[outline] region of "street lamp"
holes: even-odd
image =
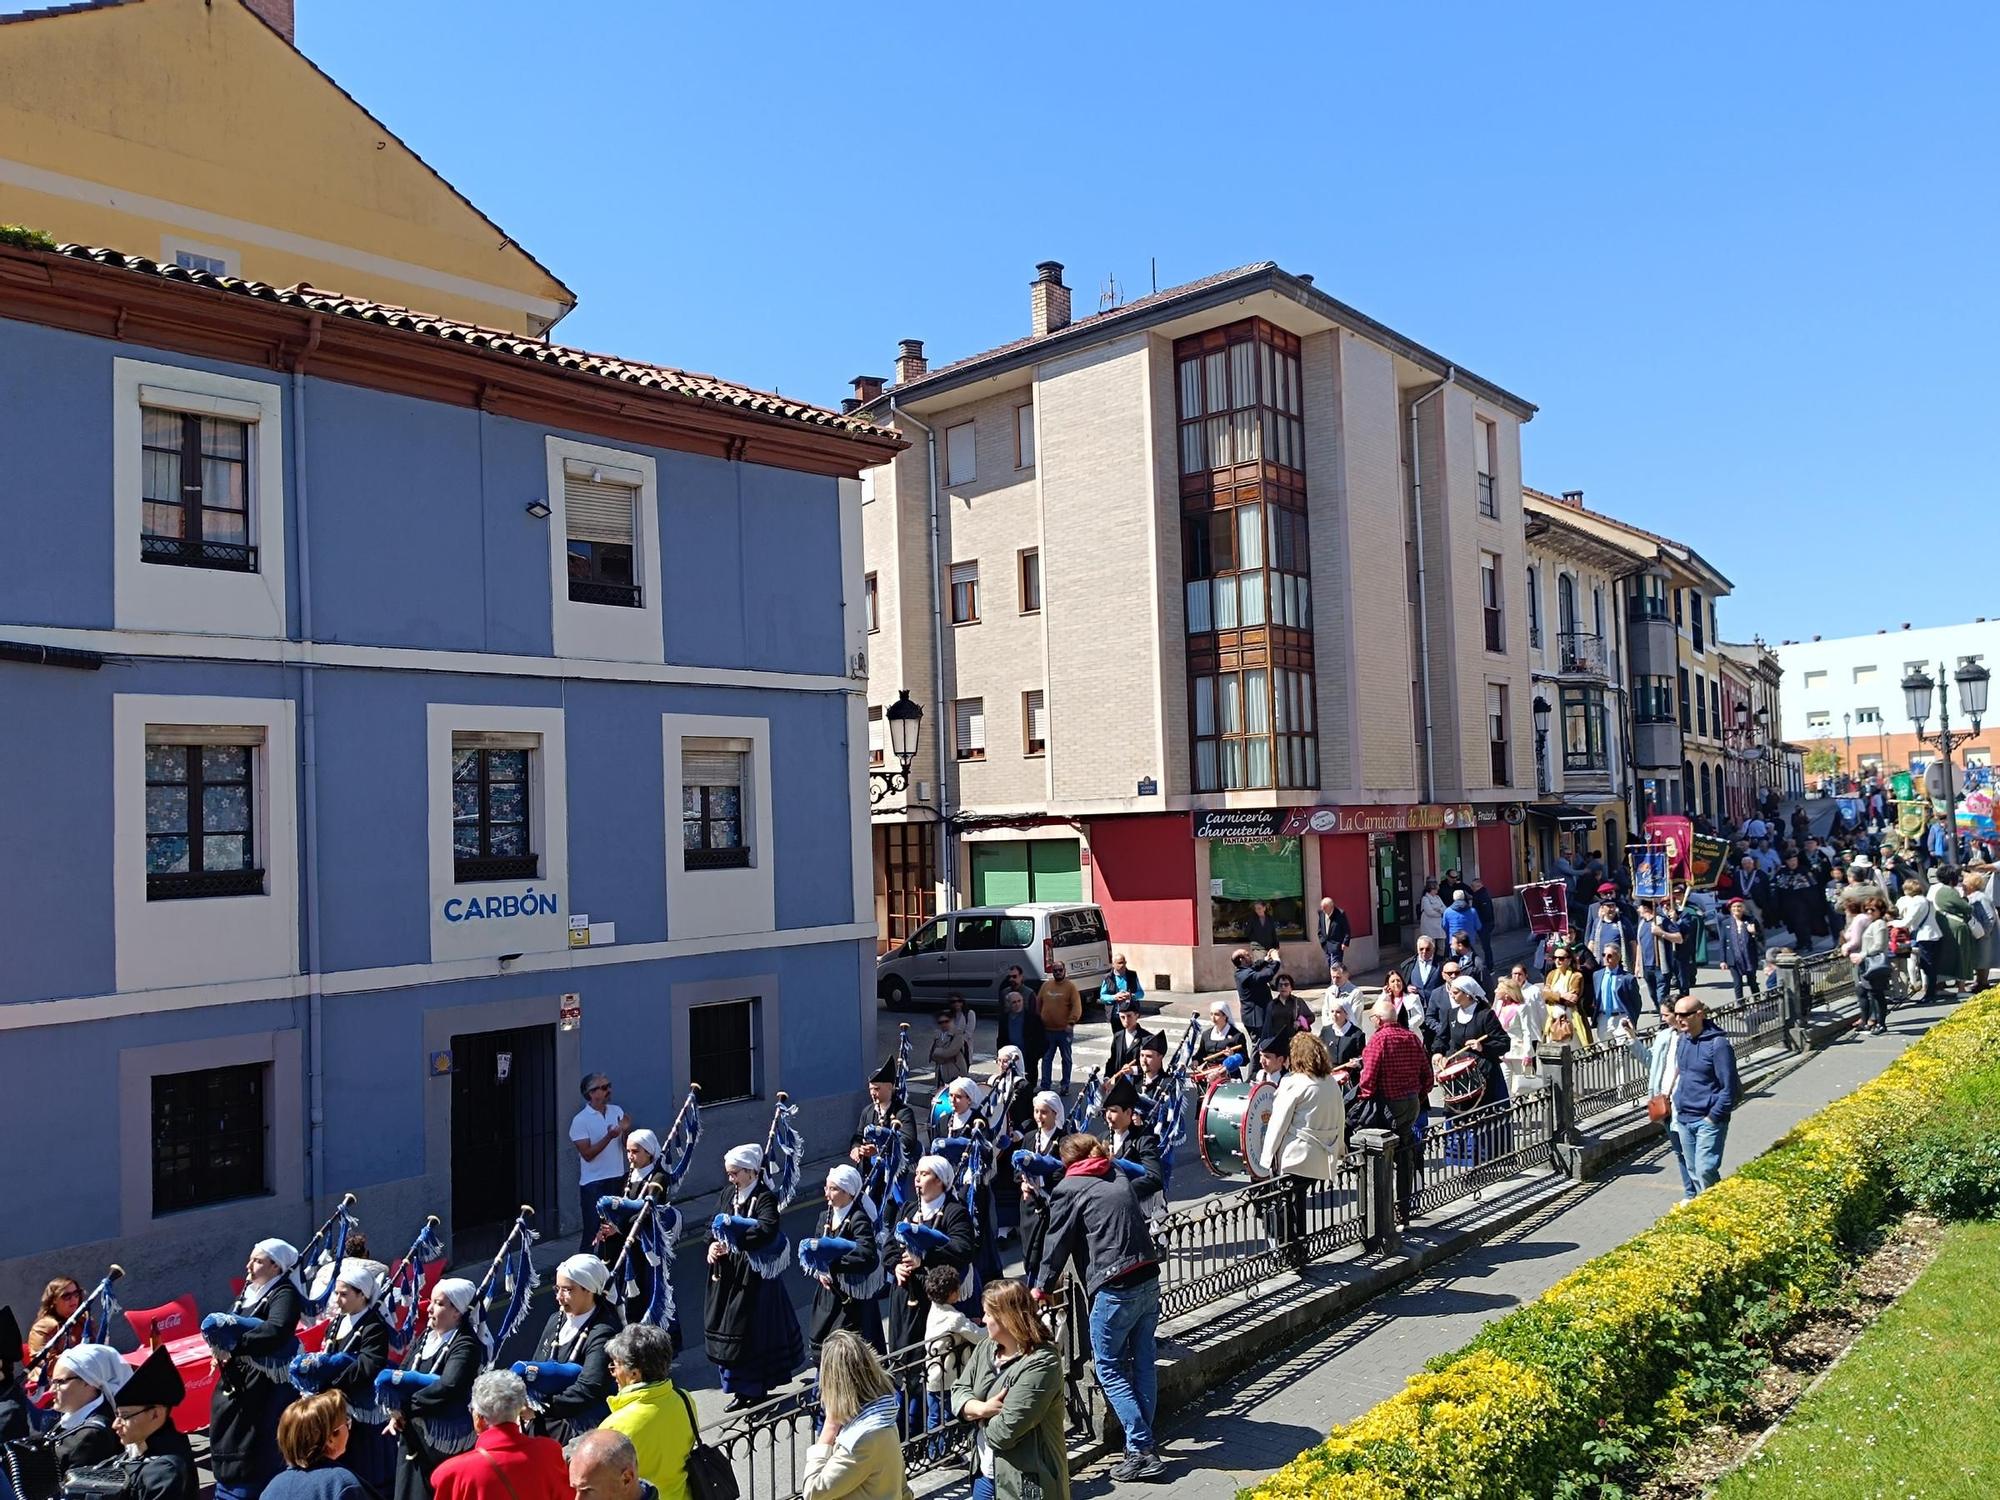
[[[1532,702],[1532,712],[1536,742],[1536,759],[1538,775],[1538,794],[1546,794],[1551,790],[1546,748],[1546,743],[1552,709],[1548,701],[1538,693]]]
[[[1852,775],[1851,713],[1843,711],[1843,722],[1845,749],[1841,770],[1843,781]]]
[[[885,714],[890,749],[899,763],[898,771],[869,771],[871,805],[879,804],[893,793],[907,789],[909,768],[917,752],[921,734],[922,708],[911,699],[907,689],[903,689]]]
[[[1918,742],[1938,748],[1943,762],[1945,815],[1948,846],[1954,859],[1957,853],[1956,800],[1952,779],[1952,756],[1957,749],[1978,736],[1986,708],[1990,674],[1973,656],[1964,656],[1952,679],[1958,685],[1962,707],[1972,722],[1971,732],[1952,733],[1949,722],[1949,689],[1941,662],[1936,680],[1920,666],[1912,669],[1902,682],[1908,714],[1915,725]],[[1939,729],[1933,733],[1924,731],[1924,723],[1929,718],[1934,688],[1938,696]]]

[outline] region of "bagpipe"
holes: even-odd
[[[345,1258],[350,1233],[358,1225],[350,1210],[359,1203],[353,1193],[344,1194],[334,1212],[302,1249],[295,1267],[296,1279],[302,1293],[302,1321],[316,1321],[323,1315],[331,1297],[341,1264]]]
[[[112,1290],[113,1284],[125,1275],[122,1266],[112,1263],[98,1284],[84,1297],[75,1311],[59,1325],[39,1353],[30,1358],[22,1369],[21,1377],[24,1388],[28,1388],[40,1371],[39,1389],[47,1389],[46,1376],[55,1361],[73,1343],[107,1343],[112,1320],[123,1311]],[[67,1337],[73,1328],[80,1328],[81,1337],[73,1341]]]
[[[793,1121],[798,1111],[785,1092],[779,1091],[758,1174],[761,1182],[773,1192],[780,1212],[789,1206],[797,1193],[804,1157],[804,1143]],[[789,1239],[781,1231],[769,1244],[746,1250],[742,1239],[758,1227],[755,1219],[724,1211],[715,1215],[710,1224],[711,1239],[735,1253],[742,1253],[757,1274],[766,1278],[778,1276],[792,1261]],[[711,1270],[711,1281],[719,1280],[719,1270]]]
[[[208,1314],[201,1320],[200,1333],[217,1358],[242,1359],[251,1370],[275,1382],[288,1385],[292,1379],[291,1365],[301,1351],[295,1331],[272,1350],[243,1354],[242,1341],[270,1325],[264,1320],[234,1311]],[[324,1310],[338,1274],[339,1258],[328,1261],[327,1250],[337,1247],[343,1256],[353,1222],[351,1210],[359,1201],[353,1193],[344,1194],[332,1213],[309,1240],[286,1275],[300,1291],[303,1308],[314,1308],[315,1297],[305,1278],[305,1272],[325,1273],[326,1286],[316,1299],[317,1309]]]
[[[442,1259],[444,1247],[438,1232],[442,1223],[436,1215],[428,1216],[405,1254],[379,1286],[359,1316],[380,1309],[389,1330],[391,1358],[400,1359],[419,1320],[415,1301],[422,1285],[423,1267]],[[357,1363],[355,1356],[341,1351],[323,1351],[297,1354],[288,1364],[288,1380],[301,1394],[312,1395],[337,1387]],[[387,1415],[380,1405],[378,1394],[373,1404],[348,1397],[351,1419],[366,1425],[379,1425]]]
[[[909,1105],[909,1092],[910,1066],[913,1044],[909,1022],[899,1023],[896,1078],[892,1103],[899,1107]]]
[[[500,1346],[513,1336],[525,1320],[539,1278],[532,1259],[532,1249],[540,1236],[529,1224],[536,1210],[525,1204],[478,1285],[473,1301],[466,1315],[486,1354],[484,1364],[490,1366]],[[497,1327],[491,1325],[489,1301],[496,1283],[506,1298]]]
[[[1105,1086],[1101,1067],[1094,1067],[1086,1079],[1076,1106],[1070,1113],[1070,1119],[1075,1129],[1079,1131],[1086,1129],[1090,1121],[1100,1110]]]
[[[596,1211],[608,1223],[616,1223],[615,1215],[631,1215],[618,1255],[611,1266],[610,1283],[620,1301],[635,1301],[643,1289],[638,1269],[642,1264],[651,1269],[647,1304],[638,1321],[665,1328],[675,1319],[676,1310],[671,1281],[671,1257],[685,1226],[682,1214],[668,1200],[692,1164],[694,1147],[701,1133],[698,1099],[701,1086],[692,1083],[661,1147],[659,1176],[647,1184],[641,1199],[609,1196],[599,1198]]]
[[[826,1276],[843,1295],[862,1302],[880,1295],[888,1283],[887,1258],[883,1248],[880,1221],[876,1217],[865,1194],[856,1198],[840,1227],[848,1233],[823,1235],[802,1239],[797,1248],[797,1261],[802,1272],[812,1278]],[[840,1269],[840,1262],[862,1248],[863,1240],[854,1236],[860,1232],[873,1252],[871,1269],[860,1275]]]

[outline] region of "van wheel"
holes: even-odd
[[[883,987],[882,996],[888,1010],[899,1012],[911,1009],[911,994],[906,984],[897,979],[892,979]]]

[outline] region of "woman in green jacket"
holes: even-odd
[[[1048,1500],[1068,1500],[1070,1492],[1066,1450],[1062,1359],[1037,1313],[1031,1294],[1023,1283],[1001,1280],[987,1285],[982,1301],[987,1338],[978,1344],[952,1388],[950,1402],[954,1415],[976,1426],[973,1500],[1023,1500],[1036,1495]]]

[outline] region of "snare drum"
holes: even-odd
[[[1213,1085],[1204,1099],[1200,1114],[1200,1150],[1205,1166],[1216,1177],[1246,1177],[1259,1181],[1265,1176],[1259,1164],[1275,1103],[1276,1087],[1266,1081],[1224,1080]]]
[[[1483,1059],[1475,1055],[1468,1055],[1449,1062],[1437,1071],[1437,1083],[1447,1108],[1454,1113],[1461,1113],[1476,1107],[1483,1099],[1486,1089],[1486,1072]]]

